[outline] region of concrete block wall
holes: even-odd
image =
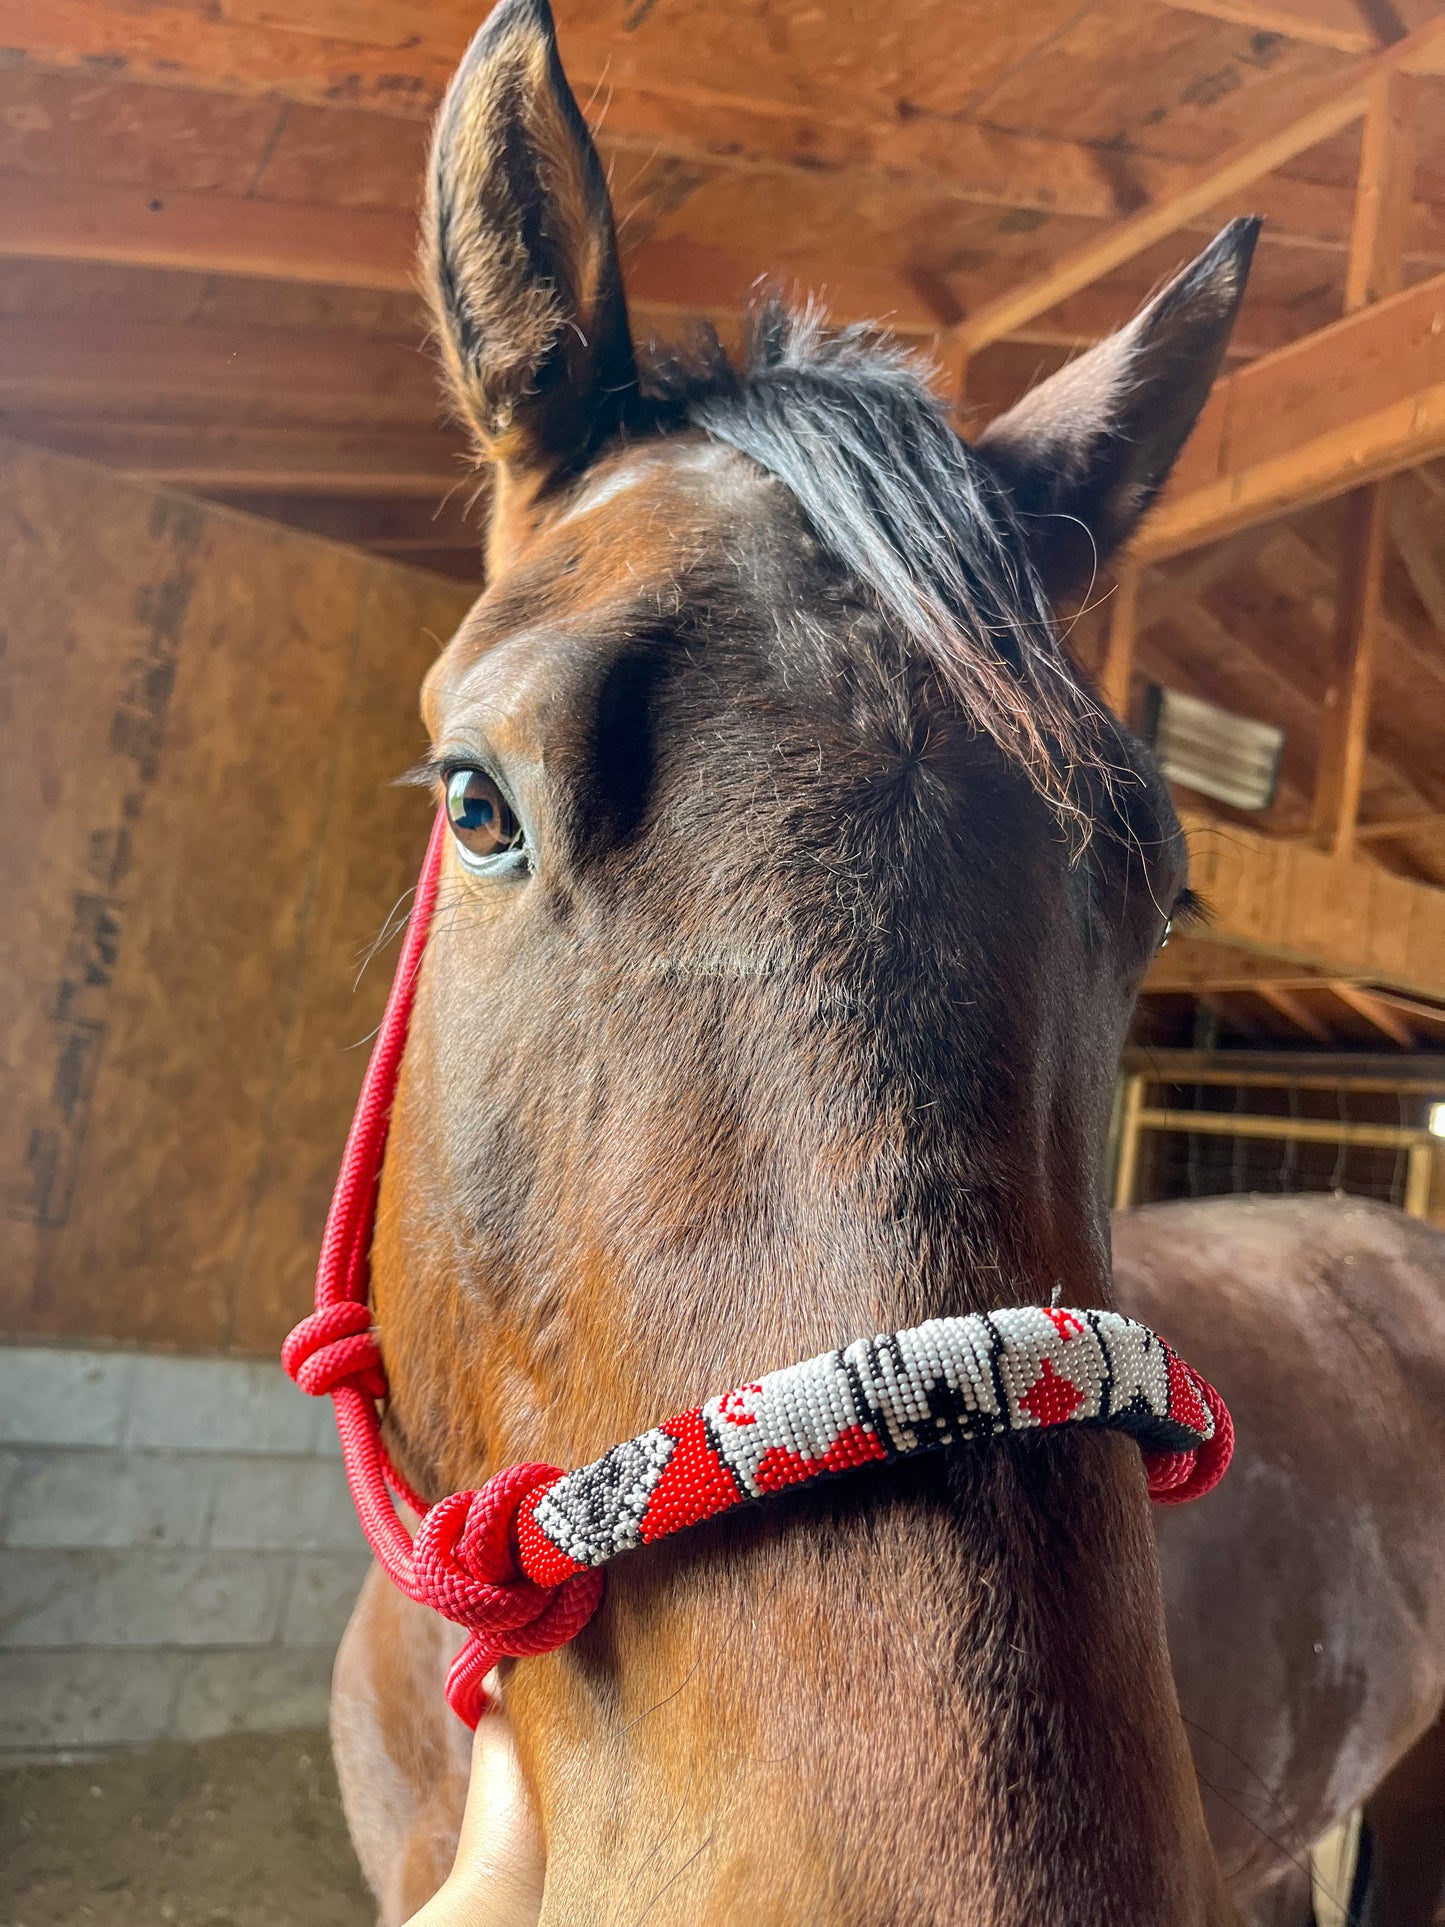
[[[0,1755],[29,1757],[123,1747],[165,1737],[201,1738],[227,1731],[315,1724],[325,1719],[331,1660],[369,1559],[346,1488],[329,1400],[308,1400],[270,1362],[12,1345],[0,1347]]]

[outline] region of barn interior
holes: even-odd
[[[481,585],[485,489],[441,403],[416,281],[416,210],[431,116],[481,9],[464,0],[0,0],[0,527],[10,699],[0,726],[6,879],[5,1188],[0,1324],[11,1389],[0,1525],[12,1598],[0,1624],[12,1757],[38,1761],[317,1721],[328,1655],[364,1559],[347,1523],[309,1542],[227,1536],[225,1492],[315,1489],[317,1517],[338,1492],[330,1448],[269,1403],[265,1361],[307,1302],[311,1261],[390,951],[354,984],[358,960],[393,923],[425,836],[424,807],[385,786],[419,751],[415,682]],[[1114,708],[1157,741],[1188,828],[1207,920],[1176,932],[1148,977],[1121,1077],[1109,1167],[1117,1205],[1223,1191],[1348,1190],[1445,1224],[1445,16],[1424,0],[936,0],[826,7],[802,0],[558,0],[561,51],[609,173],[637,327],[666,341],[705,318],[730,342],[764,280],[925,352],[966,436],[1120,323],[1234,214],[1264,216],[1251,284],[1225,369],[1165,494],[1130,550],[1068,615],[1070,646]],[[52,1521],[66,1479],[135,1481],[135,1455],[211,1468],[211,1513],[142,1497],[57,1545]],[[221,1438],[200,1419],[241,1382],[270,1439]],[[143,1636],[117,1600],[215,1600]],[[156,1917],[143,1880],[105,1921]],[[149,1383],[172,1419],[138,1418]]]

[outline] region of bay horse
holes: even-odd
[[[1185,849],[1165,784],[1071,668],[1049,610],[1129,534],[1158,492],[1209,391],[1242,296],[1258,224],[1237,220],[1126,327],[966,446],[910,362],[870,338],[763,305],[741,367],[710,343],[669,361],[634,351],[604,175],[562,70],[545,0],[503,0],[471,46],[441,108],[428,181],[427,278],[448,387],[492,474],[487,588],[425,681],[429,785],[451,830],[394,1106],[371,1261],[376,1323],[390,1387],[387,1444],[405,1482],[431,1496],[523,1459],[574,1466],[717,1389],[871,1332],[1003,1306],[1110,1305],[1109,1233],[1099,1169],[1118,1056],[1141,976],[1187,898]],[[1139,1450],[1122,1435],[1064,1429],[870,1468],[617,1562],[598,1616],[565,1651],[508,1670],[506,1714],[545,1850],[544,1922],[968,1924],[972,1927],[1212,1927],[1233,1917],[1209,1841],[1166,1649],[1159,1571]],[[341,1736],[359,1833],[388,1795],[384,1724],[426,1655],[382,1634]],[[437,1883],[425,1842],[381,1874],[389,1918],[403,1918]],[[417,1736],[424,1766],[455,1777],[454,1741]]]
[[[1228,1392],[1236,1427],[1235,1463],[1209,1504],[1157,1512],[1171,1656],[1203,1790],[1207,1822],[1232,1897],[1259,1927],[1300,1927],[1311,1918],[1305,1862],[1311,1844],[1362,1806],[1367,1830],[1356,1896],[1358,1927],[1430,1927],[1445,1895],[1445,1485],[1445,1235],[1393,1209],[1357,1198],[1218,1198],[1153,1206],[1114,1217],[1114,1284],[1122,1309],[1155,1327]]]

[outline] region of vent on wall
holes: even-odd
[[[1146,700],[1144,731],[1168,780],[1247,812],[1267,810],[1275,795],[1285,732],[1275,726],[1235,714],[1206,701],[1157,685],[1150,685]]]

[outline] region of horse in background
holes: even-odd
[[[1165,1510],[1156,1519],[1166,1596],[1170,1650],[1212,1837],[1231,1896],[1259,1927],[1302,1927],[1309,1919],[1309,1846],[1362,1805],[1366,1820],[1353,1917],[1360,1927],[1429,1927],[1445,1897],[1445,1446],[1445,1235],[1390,1208],[1354,1198],[1231,1198],[1154,1205],[1113,1218],[1114,1281],[1121,1309],[1159,1329],[1226,1392],[1237,1431],[1232,1471],[1206,1505]]]

